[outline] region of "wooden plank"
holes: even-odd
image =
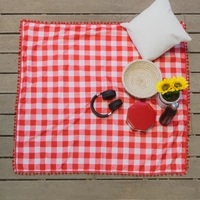
[[[196,135],[200,135],[200,115],[192,115],[191,118],[191,134]]]
[[[200,92],[200,86],[199,88],[200,82],[200,73],[190,73],[190,92]]]
[[[199,156],[200,154],[200,150],[199,146],[200,142],[200,137],[198,136],[191,136],[189,137],[189,141],[188,145],[189,143],[189,149],[188,147],[189,152],[189,156]]]
[[[16,98],[16,94],[0,94],[0,114],[15,114],[15,106]]]
[[[5,181],[0,182],[1,194],[2,199],[17,200],[15,199],[25,200],[29,199],[29,200],[44,199],[48,200],[59,199],[59,200],[66,199],[70,199],[77,200],[75,199],[88,200],[98,200],[107,199],[111,200],[140,199],[182,199],[186,199],[190,200],[199,199],[200,193],[199,187],[200,181],[198,180],[165,180],[161,181],[153,180],[101,180],[103,181],[95,180],[80,180],[72,181],[74,180],[62,181],[59,180],[55,181],[44,181],[12,181],[11,182]]]
[[[199,54],[200,50],[200,34],[190,34],[190,36],[192,39],[192,41],[188,42],[188,51],[190,52],[194,52],[192,53],[198,52]]]
[[[19,175],[14,172],[12,166],[13,160],[10,158],[6,159],[0,159],[0,180],[17,179],[33,179],[31,180],[40,179],[68,179],[73,180],[73,179],[77,180],[86,179],[94,179],[94,174],[86,174],[82,173],[78,174],[51,174],[41,175],[37,174],[33,175]]]
[[[134,2],[131,0],[109,0],[111,1],[104,0],[100,1],[96,0],[91,1],[85,0],[79,1],[81,0],[60,0],[56,1],[50,0],[42,0],[44,1],[36,0],[32,2],[24,0],[14,0],[16,1],[9,0],[4,1],[0,1],[0,13],[58,13],[114,13],[140,13],[154,2],[154,0],[142,0],[144,1],[136,0]],[[174,13],[199,13],[200,7],[199,0],[194,0],[190,1],[186,0],[178,0],[174,1],[170,0],[171,6]]]
[[[0,18],[0,24],[3,24],[0,28],[0,32],[3,33],[18,33],[19,31],[20,20],[24,19],[45,22],[121,22],[130,21],[137,15],[132,14],[128,15],[121,15],[117,14],[111,15],[110,14],[106,15],[102,15],[98,14],[98,15],[93,14],[89,14],[89,15],[79,15],[1,15]],[[178,18],[179,19],[183,21],[184,17],[179,15]]]
[[[14,94],[0,94],[0,114],[7,114],[5,113],[15,114],[15,103],[16,95]],[[189,107],[190,107],[192,113],[200,113],[200,104],[199,106],[200,98],[200,94],[191,94],[190,97],[190,103]],[[192,127],[194,127],[194,123],[199,123],[196,121],[194,121]],[[5,125],[5,129],[3,125],[2,128],[3,129],[5,130],[7,125]],[[8,130],[8,131],[9,132],[11,129]],[[4,123],[3,121],[2,123]],[[4,131],[3,132],[4,134]]]
[[[0,115],[0,135],[4,135],[11,136],[13,135],[14,121],[14,115]],[[190,131],[192,135],[200,135],[200,115],[191,115],[191,124]]]
[[[12,34],[6,35],[2,34],[1,36],[0,34],[0,53],[18,53],[19,51],[19,35]],[[188,42],[188,51],[191,52],[196,53],[200,52],[200,34],[190,34],[192,41]]]
[[[13,152],[14,144],[13,137],[1,137],[0,142],[0,157],[13,157]]]
[[[17,74],[0,74],[0,93],[16,93],[17,87],[17,78],[18,78]]]
[[[80,179],[108,179],[112,180],[115,179],[122,179],[126,180],[135,179],[143,179],[145,178],[141,176],[137,176],[113,175],[102,175],[82,174],[70,174],[44,175],[19,175],[14,172],[12,168],[12,164],[13,160],[11,158],[7,158],[5,159],[0,159],[0,180],[14,180],[19,179],[17,180],[23,179],[27,179],[31,180],[36,179],[47,179],[45,180],[54,179],[75,179],[73,180]],[[168,175],[164,176],[166,178],[174,178],[178,179],[187,178],[200,178],[200,159],[198,158],[189,158],[189,168],[186,175],[181,176],[171,175],[173,176]],[[157,179],[162,178],[164,177],[162,176],[156,176]],[[147,177],[147,178],[151,178],[153,177],[148,176]]]
[[[13,155],[13,149],[14,145],[13,138],[11,137],[2,137],[0,141],[0,150],[1,154],[0,156],[7,157],[12,157]],[[200,150],[199,146],[200,142],[200,137],[196,136],[190,136],[189,139],[189,156],[200,156]]]
[[[199,24],[200,20],[200,15],[185,15],[185,22],[187,26],[187,31],[190,32],[200,32],[200,22]]]
[[[14,94],[0,94],[0,114],[14,114],[15,112],[15,103],[16,95]],[[200,113],[200,103],[199,105],[200,99],[200,94],[190,94],[190,103],[189,108],[190,106],[191,113]]]
[[[189,167],[186,175],[179,176],[173,175],[156,176],[157,179],[164,178],[174,179],[174,178],[178,179],[187,178],[196,178],[200,177],[200,159],[198,158],[190,158],[188,159],[189,163]],[[140,178],[141,180],[141,177],[134,176],[130,176],[114,175],[95,175],[95,179],[106,179],[106,180],[110,179],[114,180],[115,179],[121,179],[125,180]],[[147,176],[148,180],[149,179],[153,177]],[[153,178],[155,178],[154,176]]]
[[[0,73],[17,73],[18,71],[18,54],[0,54]]]
[[[199,14],[200,9],[200,5],[199,0],[194,0],[190,1],[186,0],[169,0],[172,8],[172,11],[175,13],[179,13],[183,14],[186,13],[191,14],[189,13],[195,14],[195,13]]]
[[[14,115],[0,115],[0,135],[8,135],[6,136],[11,135],[9,136],[13,135],[14,125]]]
[[[5,113],[10,113],[14,114],[15,112],[15,103],[16,95],[14,94],[0,94],[0,114]],[[200,94],[190,94],[190,106],[189,104],[192,113],[200,113],[200,103],[199,105],[200,99]]]
[[[15,103],[16,95],[14,94],[0,94],[0,114],[6,113],[7,114],[14,114],[15,112]],[[190,107],[192,113],[200,113],[200,103],[199,105],[200,99],[200,94],[190,94],[190,103],[189,107]]]
[[[0,54],[0,73],[17,73],[18,71],[18,55],[17,53],[15,54]],[[189,68],[190,72],[200,72],[200,66],[199,68],[200,58],[200,54],[196,53],[190,53],[188,54],[189,58]]]
[[[100,1],[96,0],[91,1],[85,0],[80,1],[78,0],[57,0],[59,1],[47,0],[42,1],[38,0],[35,0],[35,2],[28,2],[25,0],[15,0],[14,2],[10,0],[7,0],[0,3],[1,13],[136,13],[140,12],[149,6],[153,1],[154,0],[146,0],[142,1],[136,0],[134,3],[130,0],[126,0],[126,3],[122,1],[118,0],[114,0],[108,1],[104,0]]]
[[[18,75],[16,74],[0,74],[0,93],[16,93],[17,87],[17,81]],[[200,92],[200,87],[199,89],[200,81],[200,73],[191,73],[190,76],[190,92]]]
[[[200,65],[199,67],[200,59],[200,54],[189,54],[189,68],[190,72],[200,72]]]
[[[18,53],[19,51],[19,35],[0,35],[0,53]]]
[[[71,180],[94,179],[95,174],[86,174],[82,173],[78,174],[50,174],[40,175],[41,174],[24,175],[26,174],[22,175],[16,174],[13,170],[12,166],[13,160],[9,158],[7,159],[0,159],[0,180],[4,180],[23,179],[33,180],[40,179],[44,180],[45,179],[60,179],[64,180],[69,179]]]
[[[0,115],[0,135],[12,136],[13,134],[14,119],[14,115],[2,115],[4,114]],[[200,122],[199,124],[200,119],[200,115],[191,115],[190,126],[190,134],[195,135],[200,135]]]
[[[98,14],[98,15],[91,14],[89,15],[84,15],[84,19],[82,15],[33,15],[0,15],[0,24],[2,24],[0,27],[0,33],[18,33],[19,31],[20,20],[24,19],[37,21],[50,22],[126,22],[130,21],[137,15],[131,15],[133,14],[127,15],[123,14],[121,15],[117,14],[109,15],[111,14],[106,15],[102,15]],[[180,21],[184,21],[184,16],[182,15],[177,15],[177,17]]]
[[[200,94],[190,94],[190,105],[189,105],[191,113],[200,113],[200,103],[199,105],[200,99]]]

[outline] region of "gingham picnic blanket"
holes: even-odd
[[[22,20],[20,28],[20,52],[18,94],[16,104],[14,163],[14,170],[18,173],[75,173],[118,174],[141,175],[170,174],[185,174],[187,167],[187,141],[189,116],[188,115],[188,90],[183,91],[178,112],[171,124],[166,127],[161,126],[158,121],[159,117],[163,111],[157,103],[155,96],[145,100],[155,109],[157,114],[155,126],[144,134],[130,129],[126,122],[127,109],[139,100],[132,97],[124,90],[122,83],[122,71],[128,63],[141,58],[131,41],[125,29],[121,27],[119,23],[110,24],[96,23],[83,24],[57,23],[45,23]],[[188,77],[186,44],[181,43],[170,50],[153,62],[161,69],[163,77],[180,76]],[[103,119],[97,117],[91,112],[90,105],[91,98],[98,93],[109,89],[114,89],[118,96],[123,102],[123,106],[112,115]],[[97,111],[101,113],[109,113],[108,102],[99,97],[95,104]]]

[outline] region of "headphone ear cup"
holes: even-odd
[[[123,103],[121,99],[118,99],[113,101],[108,105],[109,109],[113,112],[112,113],[116,110],[121,107]]]
[[[109,100],[114,98],[115,96],[116,98],[116,92],[113,90],[107,90],[103,92],[102,91],[102,96],[103,100]]]

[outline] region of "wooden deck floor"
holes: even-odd
[[[187,175],[183,176],[134,177],[124,176],[88,175],[84,174],[72,175],[37,175],[29,176],[15,175],[12,169],[13,149],[13,129],[15,110],[15,105],[18,63],[19,27],[19,21],[22,19],[30,19],[44,21],[52,21],[61,22],[66,21],[70,22],[74,21],[81,22],[116,22],[129,21],[137,14],[149,6],[154,0],[67,0],[36,0],[32,1],[28,0],[0,0],[0,200],[33,200],[46,199],[50,200],[75,199],[122,199],[186,199],[190,200],[195,199],[200,199],[200,96],[200,0],[170,0],[172,8],[179,20],[185,21],[187,29],[193,40],[188,44],[189,56],[190,84],[190,112],[191,118],[190,122],[189,153],[188,157],[189,161],[189,169]]]

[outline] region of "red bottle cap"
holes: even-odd
[[[143,102],[138,102],[128,108],[127,114],[127,118],[126,121],[128,125],[129,125],[132,130],[137,130],[145,132],[146,131],[149,129],[154,126],[156,117],[156,112],[150,105],[150,104]]]

